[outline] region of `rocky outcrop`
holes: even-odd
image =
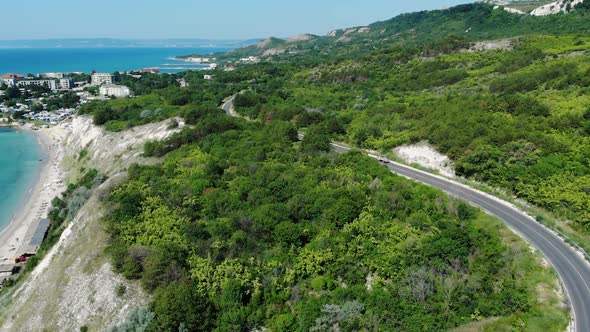
[[[345,35],[342,36],[336,40],[336,42],[343,43],[348,43],[352,41],[353,39],[352,37]]]
[[[426,142],[422,142],[414,145],[407,145],[401,146],[395,149],[394,152],[398,157],[409,163],[415,163],[423,167],[438,171],[441,175],[449,177],[455,177],[454,165],[450,158],[440,153],[432,146]]]
[[[565,13],[570,11],[577,5],[583,2],[585,0],[559,0],[549,4],[539,7],[533,10],[530,14],[536,16],[543,16],[561,13]]]
[[[132,164],[146,162],[142,157],[143,149],[143,144],[147,141],[164,139],[173,133],[179,130],[183,127],[183,123],[182,119],[175,119],[179,124],[179,128],[169,129],[172,120],[168,120],[156,123],[135,127],[125,131],[116,133],[111,132],[107,132],[102,128],[95,126],[90,118],[84,117],[75,117],[66,128],[69,132],[64,141],[66,149],[75,153],[85,149],[88,151],[88,159],[87,163],[97,169],[103,174],[108,176],[116,174],[124,170]]]
[[[508,51],[513,50],[518,43],[518,39],[512,38],[505,38],[507,39],[492,40],[475,42],[467,51],[473,52],[477,52],[497,50],[501,50]]]
[[[328,32],[329,33],[325,36],[330,37],[337,37],[338,35],[341,31],[339,30],[335,30]]]
[[[306,41],[311,40],[317,38],[316,36],[309,34],[302,34],[290,38],[286,41],[289,43],[292,43]]]
[[[266,57],[283,54],[284,53],[288,50],[284,48],[272,48],[265,51],[264,50],[263,56]]]
[[[529,9],[522,9],[521,1],[503,0],[481,0],[481,2],[496,5],[495,9],[501,7],[505,10],[512,13],[521,14],[529,14],[535,16],[543,16],[561,13],[565,13],[569,12],[575,8],[575,6],[585,1],[583,0],[558,0],[548,3],[548,1],[539,1],[538,7],[532,9],[528,6],[532,5],[530,3],[523,7]],[[534,2],[532,4],[534,7]]]

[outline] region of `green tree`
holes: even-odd
[[[302,141],[301,146],[302,151],[309,154],[313,154],[323,152],[329,152],[331,149],[331,140],[329,135],[323,126],[314,125],[308,128],[308,130],[305,135]]]
[[[216,310],[213,305],[208,299],[206,295],[199,293],[192,283],[174,282],[160,289],[155,293],[150,309],[156,315],[150,326],[150,331],[164,331],[177,332],[181,325],[190,331],[211,331],[216,317]]]

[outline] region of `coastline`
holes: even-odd
[[[39,143],[43,160],[27,192],[27,197],[21,202],[7,227],[0,232],[0,265],[13,264],[15,259],[21,254],[20,250],[28,245],[31,236],[37,227],[41,219],[47,218],[51,205],[51,201],[65,190],[64,177],[60,164],[63,157],[63,149],[61,145],[61,136],[51,128],[35,131],[26,126],[14,126],[20,130],[26,131],[35,135]]]
[[[217,68],[217,63],[213,62],[208,62],[194,61],[192,56],[187,57],[185,58],[176,56],[174,57],[167,58],[170,60],[176,61],[193,64],[194,65],[198,65],[203,66],[202,68],[198,68],[198,70],[203,70],[201,71],[209,70],[213,70]]]

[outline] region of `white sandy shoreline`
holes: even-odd
[[[63,173],[60,168],[60,164],[63,156],[63,152],[61,144],[61,138],[49,129],[44,129],[37,131],[33,131],[28,127],[18,127],[18,129],[32,132],[37,138],[41,147],[42,151],[43,160],[37,175],[34,179],[26,197],[18,208],[10,223],[5,229],[0,232],[0,265],[14,263],[14,260],[20,253],[21,248],[27,246],[29,243],[31,233],[35,231],[40,220],[47,217],[53,199],[62,193],[65,188]]]

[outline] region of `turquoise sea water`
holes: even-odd
[[[230,50],[228,48],[220,48],[154,47],[119,48],[112,47],[108,48],[52,48],[42,49],[36,48],[0,49],[0,75],[5,73],[32,74],[51,72],[84,72],[88,73],[94,70],[98,72],[109,72],[139,70],[145,68],[157,68],[164,72],[175,72],[201,69],[207,66],[171,60],[175,56],[191,54],[208,54]]]
[[[42,152],[37,140],[33,134],[8,128],[4,128],[0,127],[0,232],[7,226],[17,209],[26,198],[35,178],[38,174],[41,164]]]

